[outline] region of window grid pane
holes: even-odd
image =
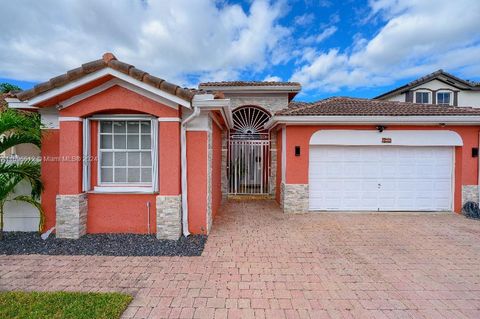
[[[427,92],[416,92],[416,103],[429,103],[429,93]]]
[[[108,183],[151,184],[152,180],[151,145],[151,121],[109,121],[100,121],[99,139],[100,139],[99,153],[100,159],[100,179],[101,183]]]
[[[439,92],[441,93],[437,93],[437,104],[442,104],[449,105],[450,103],[450,93],[448,92]]]

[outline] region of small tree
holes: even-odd
[[[40,175],[41,171],[40,161],[32,159],[18,161],[4,160],[0,162],[0,239],[3,239],[4,215],[4,206],[7,201],[17,201],[29,203],[38,209],[40,216],[39,232],[43,229],[44,223],[44,214],[39,201],[43,186]],[[27,113],[10,109],[8,109],[0,114],[0,153],[3,153],[10,148],[16,145],[27,143],[33,144],[40,148],[41,144],[41,125],[40,116],[36,113]],[[30,195],[15,195],[14,190],[20,182],[26,180],[31,187],[31,191]]]
[[[21,88],[16,85],[8,83],[0,83],[0,93],[7,93],[13,91],[21,91]]]

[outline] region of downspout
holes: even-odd
[[[181,175],[182,197],[182,231],[184,236],[186,237],[190,234],[188,228],[188,199],[187,195],[188,191],[187,180],[187,167],[186,144],[186,125],[196,117],[200,114],[200,108],[194,106],[193,113],[181,122]]]

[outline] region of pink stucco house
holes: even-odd
[[[176,239],[182,234],[208,234],[222,201],[231,196],[253,196],[276,199],[286,213],[366,211],[460,211],[464,202],[478,199],[480,109],[390,101],[347,98],[331,98],[312,103],[291,101],[302,88],[298,82],[219,82],[201,83],[198,89],[182,88],[118,60],[109,52],[100,59],[87,63],[7,99],[10,107],[40,112],[45,131],[42,149],[42,171],[45,184],[42,205],[46,213],[46,230],[54,226],[58,237],[77,238],[87,233],[153,233],[159,238]]]

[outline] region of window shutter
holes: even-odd
[[[83,161],[82,184],[82,191],[84,192],[89,191],[91,187],[90,183],[91,175],[91,147],[90,124],[90,119],[83,119],[83,156],[82,161]]]
[[[405,102],[413,102],[413,92],[411,91],[407,91],[405,94]]]
[[[158,192],[159,188],[158,173],[158,155],[159,151],[158,144],[159,146],[158,135],[158,130],[159,122],[157,118],[155,118],[151,120],[152,147],[151,157],[152,155],[152,176],[153,190],[154,192]]]

